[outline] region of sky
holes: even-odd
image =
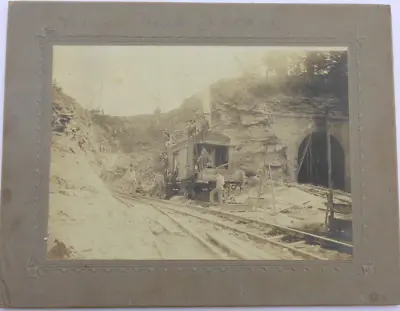
[[[103,109],[106,114],[124,116],[143,114],[152,114],[158,106],[164,112],[178,108],[186,98],[198,93],[206,92],[209,86],[220,79],[237,77],[246,70],[256,70],[260,68],[262,58],[271,48],[266,47],[198,46],[54,46],[53,55],[53,77],[66,93],[77,100],[85,108]]]

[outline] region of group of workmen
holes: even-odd
[[[204,142],[207,133],[210,129],[210,124],[206,116],[203,116],[199,122],[199,124],[196,124],[196,120],[189,120],[186,127],[187,135],[187,139],[192,139],[196,137],[196,136],[199,137],[201,142]],[[171,134],[168,130],[163,130],[163,134],[165,142],[165,146],[166,148],[170,147],[173,143],[173,138]]]
[[[190,120],[187,125],[187,135],[188,139],[192,139],[199,135],[201,142],[204,142],[206,134],[210,129],[210,125],[208,119],[204,115],[200,121],[200,123],[198,127],[195,120]],[[198,171],[200,171],[210,164],[210,157],[208,153],[204,147],[199,156],[197,160],[196,158]],[[160,156],[160,161],[163,165],[164,169],[163,170],[165,178],[167,177],[168,169],[168,161],[169,161],[167,152],[163,152]],[[172,146],[173,142],[173,138],[171,134],[168,130],[163,130],[163,134],[165,142],[166,149],[171,146]]]

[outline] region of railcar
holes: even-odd
[[[216,186],[216,178],[217,172],[223,175],[225,179],[225,188],[234,189],[241,184],[240,180],[234,178],[234,167],[231,161],[235,146],[231,144],[230,138],[223,134],[213,131],[208,131],[203,140],[196,137],[189,138],[179,142],[167,148],[168,161],[166,187],[166,198],[169,199],[176,195],[183,195],[190,199],[205,201],[209,200],[210,191]],[[209,161],[204,165],[199,165],[198,159],[202,153],[203,149],[205,150]]]

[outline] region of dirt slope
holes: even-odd
[[[101,162],[97,157],[98,152],[97,147],[93,142],[94,138],[90,114],[79,106],[74,100],[55,88],[53,92],[53,135],[51,168],[50,203],[48,237],[48,248],[50,257],[58,259],[65,258],[98,258],[113,259],[108,256],[115,256],[115,258],[135,258],[135,256],[143,256],[153,258],[157,256],[149,246],[149,241],[142,240],[141,235],[151,238],[148,227],[144,225],[141,219],[128,210],[126,206],[115,199],[106,185],[99,177],[101,170]],[[132,239],[125,239],[128,234],[137,236]]]

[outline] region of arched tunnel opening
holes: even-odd
[[[327,136],[326,132],[314,132],[306,137],[299,146],[298,155],[298,182],[328,187],[329,186],[328,177],[328,159]],[[332,188],[341,190],[345,190],[345,154],[343,149],[339,142],[331,135],[330,137],[331,145],[331,172]]]

